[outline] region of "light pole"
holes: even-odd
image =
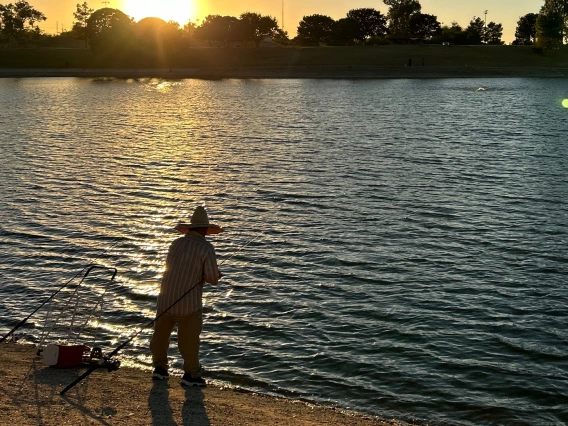
[[[486,22],[488,10],[485,10],[484,12],[485,16],[484,21],[484,29],[483,40],[486,45],[488,43],[487,30],[487,20]]]

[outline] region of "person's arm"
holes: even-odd
[[[204,276],[205,281],[209,283],[214,285],[218,284],[218,282],[222,275],[219,270],[217,264],[216,257],[214,249],[212,249],[209,254],[205,258],[203,266]]]

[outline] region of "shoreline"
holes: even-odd
[[[257,67],[207,68],[44,68],[0,68],[0,78],[34,78],[57,77],[84,78],[133,79],[148,78],[173,79],[204,79],[208,80],[227,79],[435,79],[458,78],[568,78],[568,67],[481,67],[459,66],[418,66],[413,67],[403,66],[383,67],[375,66],[291,66]]]
[[[183,388],[177,376],[165,381],[152,381],[148,372],[126,367],[110,373],[98,370],[62,397],[59,392],[86,370],[82,369],[56,369],[45,366],[42,359],[36,355],[35,346],[12,343],[0,344],[0,417],[9,418],[12,426],[39,424],[44,425],[149,425],[156,426],[187,425],[198,426],[221,425],[243,425],[254,426],[283,424],[293,426],[324,425],[383,426],[410,426],[406,422],[293,400],[210,384],[205,388]]]

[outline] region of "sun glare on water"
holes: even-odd
[[[149,17],[156,17],[168,21],[172,20],[178,22],[182,26],[195,16],[195,1],[189,0],[123,0],[123,4],[122,11],[137,21]]]

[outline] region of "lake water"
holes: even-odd
[[[197,205],[205,204],[211,220],[226,227],[226,232],[212,238],[225,275],[221,285],[205,289],[205,320],[201,352],[208,379],[294,398],[429,424],[491,425],[558,425],[568,423],[568,110],[561,106],[568,94],[567,79],[331,80],[136,80],[50,79],[0,79],[0,333],[4,334],[91,261],[118,268],[117,283],[108,290],[94,340],[110,351],[151,320],[168,244],[177,236],[172,227],[180,219],[188,219]],[[151,329],[146,329],[120,353],[123,363],[149,368],[148,344]],[[36,342],[43,325],[35,317],[17,333]],[[170,351],[176,368],[182,367],[174,343]]]

